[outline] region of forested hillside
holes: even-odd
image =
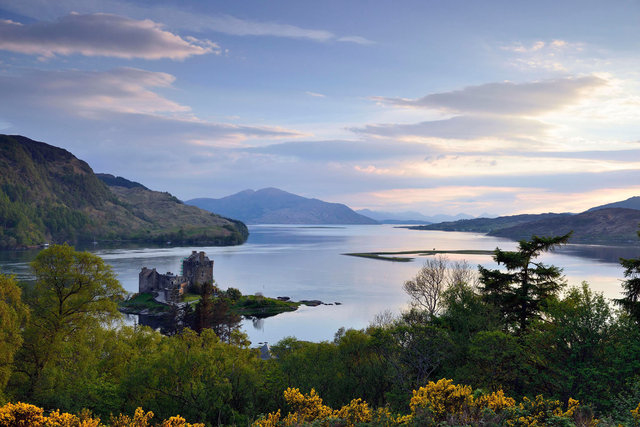
[[[0,135],[0,248],[13,248],[40,245],[46,243],[103,240],[114,240],[204,242],[211,244],[238,244],[245,241],[248,234],[245,225],[184,204],[167,193],[152,192],[141,186],[129,189],[123,188],[119,191],[113,191],[95,175],[89,165],[66,150],[20,136]],[[119,185],[122,181],[113,180],[112,184]]]

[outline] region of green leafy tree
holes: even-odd
[[[138,406],[150,409],[160,418],[167,418],[178,413],[190,421],[205,422],[209,425],[249,425],[249,419],[254,418],[267,408],[257,407],[256,402],[265,398],[264,393],[275,393],[275,390],[264,390],[263,362],[258,357],[257,351],[223,343],[211,329],[205,329],[199,334],[186,329],[179,334],[169,337],[163,337],[152,351],[139,353],[130,363],[130,372],[123,380],[120,388],[126,397],[125,412],[131,412]]]
[[[512,392],[517,390],[523,364],[524,355],[523,348],[517,338],[500,331],[482,331],[473,337],[470,344],[469,353],[464,369],[466,378],[479,386],[495,391],[502,389]]]
[[[0,274],[0,401],[2,400],[3,392],[13,369],[14,356],[16,352],[22,344],[22,330],[27,319],[28,315],[28,308],[22,301],[21,294],[21,290],[13,277]]]
[[[544,373],[535,377],[539,380],[547,382],[545,388],[565,400],[571,397],[602,407],[610,403],[610,399],[620,388],[610,381],[617,376],[612,367],[612,358],[606,351],[607,347],[611,346],[613,335],[611,331],[614,319],[611,309],[603,296],[590,290],[588,284],[583,282],[581,288],[571,288],[562,299],[551,304],[548,313],[548,321],[541,330],[538,339],[533,344],[544,359]]]
[[[541,237],[533,236],[531,240],[520,240],[517,251],[503,251],[497,248],[494,254],[494,260],[506,268],[506,272],[495,269],[491,270],[479,266],[480,276],[480,290],[486,301],[496,306],[501,312],[507,327],[516,327],[519,334],[525,333],[532,320],[539,318],[548,298],[556,296],[565,284],[560,268],[533,261],[542,253],[549,251],[555,247],[567,243],[571,233],[562,236],[550,237]]]
[[[443,311],[439,319],[441,327],[447,330],[454,346],[448,362],[448,371],[454,373],[464,367],[468,361],[471,340],[478,332],[496,330],[500,328],[499,316],[495,307],[486,303],[478,293],[477,288],[472,284],[460,282],[448,288],[443,294]]]
[[[41,381],[45,370],[61,352],[63,347],[70,345],[74,338],[89,329],[99,329],[107,322],[121,318],[117,308],[117,301],[125,296],[125,292],[109,266],[98,256],[85,252],[78,252],[68,245],[53,245],[39,253],[31,264],[36,280],[35,287],[29,301],[32,311],[32,315],[24,336],[25,341],[21,353],[21,372],[28,377],[26,397],[30,397],[40,386],[45,386]]]

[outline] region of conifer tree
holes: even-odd
[[[519,334],[525,333],[531,321],[539,317],[547,299],[556,295],[565,284],[560,268],[533,261],[542,253],[550,251],[555,247],[567,243],[571,233],[562,236],[550,237],[542,237],[532,236],[531,240],[519,240],[518,251],[503,251],[497,248],[494,253],[494,260],[505,267],[508,271],[491,270],[479,267],[481,284],[479,288],[485,300],[498,308],[501,312],[507,328],[516,327]]]
[[[623,308],[636,322],[640,323],[640,258],[632,259],[627,259],[621,258],[620,263],[625,269],[624,275],[626,279],[622,284],[624,297],[619,299],[614,299],[615,303]],[[640,237],[640,230],[638,233]]]

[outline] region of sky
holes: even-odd
[[[121,176],[184,199],[226,196],[243,190],[276,187],[299,195],[381,211],[417,211],[427,215],[443,214],[498,215],[552,212],[580,212],[594,206],[640,195],[640,4],[637,0],[571,1],[349,0],[126,1],[122,0],[0,0],[0,133],[18,134],[67,149],[97,171]]]

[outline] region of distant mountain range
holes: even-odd
[[[275,188],[265,188],[257,191],[247,190],[225,197],[217,199],[211,198],[198,198],[185,201],[185,203],[226,216],[236,218],[250,224],[378,224],[375,220],[357,213],[343,204],[326,202],[316,199],[310,199]]]
[[[503,216],[495,218],[483,218],[467,219],[443,222],[415,228],[430,230],[459,231],[485,233],[491,233],[497,230],[508,228],[544,219],[566,216],[572,216],[568,213],[561,214],[547,213],[545,214],[527,214],[508,216]]]
[[[606,244],[640,244],[640,240],[637,233],[640,225],[640,197],[633,197],[624,201],[598,206],[579,214],[564,213],[558,214],[552,213],[540,214],[505,216],[494,218],[481,218],[410,227],[412,229],[477,232],[515,240],[528,239],[533,235],[544,236],[564,235],[568,232],[574,231],[569,243]]]
[[[610,244],[640,244],[640,240],[637,233],[640,225],[640,210],[621,208],[604,208],[573,215],[569,215],[547,218],[492,231],[490,235],[518,240],[531,238],[532,235],[545,236],[555,236],[565,234],[570,231],[574,231],[569,243]]]
[[[66,150],[20,136],[0,135],[0,205],[0,248],[17,248],[41,245],[47,243],[78,242],[100,240],[159,242],[171,241],[177,243],[226,245],[243,243],[249,235],[246,226],[241,222],[220,217],[192,206],[187,206],[170,194],[150,190],[140,184],[108,174],[96,175],[86,162],[78,159]]]
[[[356,212],[378,221],[378,222],[390,224],[426,224],[437,223],[445,221],[454,221],[464,219],[469,219],[474,218],[470,215],[462,213],[455,215],[442,215],[426,216],[418,212],[413,211],[395,212],[376,211],[368,209],[362,209],[360,210],[356,210]]]

